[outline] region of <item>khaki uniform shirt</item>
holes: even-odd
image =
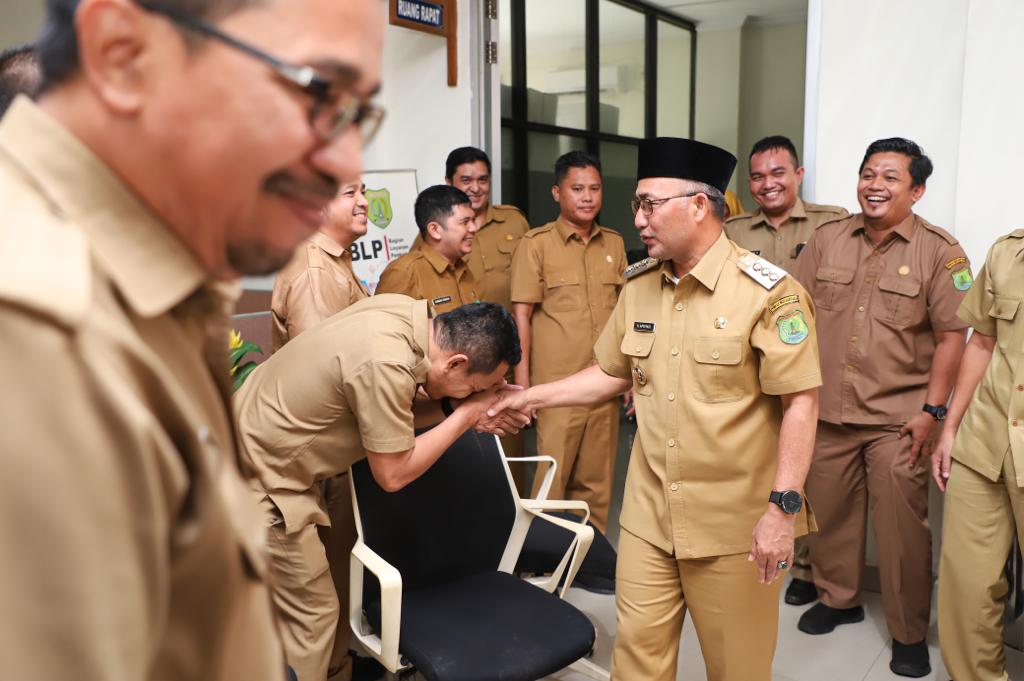
[[[476,234],[472,251],[465,259],[470,271],[478,283],[480,300],[500,304],[511,312],[511,266],[513,253],[520,240],[529,230],[529,225],[519,209],[509,205],[490,205],[480,228]]]
[[[353,271],[350,251],[321,232],[316,232],[301,245],[292,259],[276,276],[271,302],[273,322],[272,343],[274,351],[302,332],[356,302],[370,296],[369,292]]]
[[[993,245],[973,287],[966,296],[958,312],[961,319],[982,334],[996,338],[996,345],[990,362],[960,426],[952,452],[952,457],[995,482],[1003,469],[1004,456],[1012,455],[1017,475],[1016,485],[1024,487],[1024,330],[1024,311],[1021,304],[1024,299],[1024,228],[1002,238]]]
[[[530,362],[531,383],[543,383],[565,377],[594,363],[593,347],[613,309],[624,281],[623,274],[626,264],[623,238],[613,230],[595,225],[589,242],[584,244],[571,226],[560,219],[526,233],[513,258],[512,297],[513,302],[535,304],[532,319],[532,340]]]
[[[630,267],[643,272],[627,281],[616,307],[594,350],[601,368],[611,376],[633,380],[638,428],[629,464],[621,518],[621,527],[680,559],[745,553],[750,550],[752,529],[766,511],[777,468],[782,405],[778,396],[810,389],[821,384],[814,324],[814,307],[803,289],[793,278],[773,269],[763,269],[766,262],[738,248],[723,235],[688,274],[675,283],[671,265],[647,259]],[[798,535],[808,532],[807,512],[802,510],[796,525]]]
[[[836,424],[886,425],[901,424],[920,412],[925,400],[935,346],[934,332],[966,328],[955,312],[971,282],[970,265],[962,248],[952,235],[912,214],[895,228],[884,244],[876,245],[866,234],[862,213],[822,225],[803,250],[794,273],[811,295],[819,311],[818,325],[824,384],[821,394],[819,419]]]
[[[454,265],[429,245],[421,242],[415,245],[409,252],[388,264],[382,274],[375,293],[393,293],[406,295],[415,299],[428,301],[435,315],[450,311],[463,305],[478,301],[477,282],[462,259]]]
[[[380,294],[352,306],[292,340],[252,373],[237,394],[237,409],[244,454],[256,472],[261,486],[281,511],[288,535],[311,523],[330,525],[321,503],[319,482],[344,472],[368,451],[383,453],[404,452],[414,447],[413,402],[418,386],[425,384],[428,367],[428,304],[404,296]]]
[[[770,225],[763,211],[759,208],[751,214],[736,215],[725,222],[725,231],[727,236],[741,247],[788,271],[793,271],[797,257],[817,228],[824,223],[848,216],[848,212],[843,207],[805,203],[798,198],[789,218],[777,229]]]
[[[265,577],[265,525],[241,477],[228,404],[228,308],[238,288],[211,283],[195,258],[99,158],[27,99],[20,98],[0,123],[0,362],[0,431],[3,435],[0,493],[5,510],[0,516],[0,655],[5,679],[219,681],[282,680],[285,662],[275,630]]]

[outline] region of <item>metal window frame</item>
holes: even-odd
[[[503,200],[513,203],[529,215],[528,186],[529,182],[528,135],[533,132],[563,135],[583,139],[587,150],[597,155],[602,141],[638,146],[641,138],[602,132],[599,128],[600,97],[599,90],[600,49],[599,40],[600,29],[599,0],[585,0],[585,27],[586,115],[585,130],[529,121],[527,115],[526,71],[527,67],[526,0],[499,0],[510,3],[512,76],[511,93],[511,117],[502,116],[497,143],[501,145],[501,133],[509,129],[512,134],[512,187],[501,186]],[[657,90],[658,28],[660,20],[691,32],[689,137],[693,137],[695,128],[697,35],[696,23],[641,0],[607,0],[645,15],[645,118],[644,125],[646,138],[657,135]]]

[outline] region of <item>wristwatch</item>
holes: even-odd
[[[944,406],[938,406],[925,403],[922,409],[923,411],[930,414],[936,421],[941,422],[945,419],[948,409]]]
[[[769,497],[769,501],[777,505],[786,513],[791,515],[799,513],[803,504],[803,499],[799,492],[790,490],[784,491],[772,491]]]

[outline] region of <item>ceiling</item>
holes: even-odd
[[[807,13],[807,0],[646,0],[651,4],[656,5],[693,21],[701,28],[710,28],[740,25],[745,20],[761,23],[784,23],[805,20]]]

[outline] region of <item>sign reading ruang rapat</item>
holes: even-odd
[[[456,0],[390,0],[390,23],[393,25],[441,36],[447,38],[448,78],[448,86],[457,86],[457,21]]]

